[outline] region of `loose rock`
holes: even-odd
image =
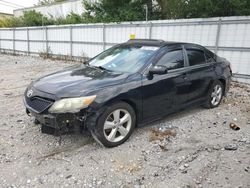
[[[237,150],[238,148],[239,147],[235,144],[229,144],[225,146],[224,149],[227,150]]]

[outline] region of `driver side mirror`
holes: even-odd
[[[168,72],[167,67],[160,65],[155,65],[157,66],[152,66],[149,71],[149,72],[151,75],[155,74],[162,75],[167,73]]]

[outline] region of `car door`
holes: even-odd
[[[215,72],[214,70],[215,66],[213,62],[207,62],[208,57],[205,53],[203,49],[196,46],[189,45],[185,45],[185,52],[188,64],[187,73],[187,81],[189,85],[188,96],[188,102],[192,102],[193,101],[202,99],[205,97],[209,87],[209,85],[211,81],[215,76]]]
[[[186,75],[185,68],[186,64],[182,47],[183,46],[177,45],[176,46],[169,48],[164,49],[163,55],[151,66],[158,65],[165,65],[168,69],[168,73],[161,75],[156,75],[149,76],[148,72],[143,75],[142,84],[143,106],[143,115],[144,119],[149,119],[153,117],[160,116],[164,114],[167,114],[171,112],[180,104],[186,101],[186,94],[188,87],[186,83]]]

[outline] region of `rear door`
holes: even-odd
[[[186,74],[185,70],[186,64],[184,56],[184,52],[182,46],[178,45],[166,48],[163,52],[163,55],[156,61],[154,65],[165,65],[168,69],[168,73],[161,75],[153,75],[152,77],[148,77],[148,74],[145,74],[142,81],[143,106],[143,115],[144,119],[149,119],[153,117],[159,116],[163,114],[167,114],[173,111],[177,107],[176,105],[184,102],[188,99],[186,94],[188,89],[188,85],[186,83]]]
[[[189,83],[188,98],[188,102],[190,102],[201,99],[205,97],[206,97],[211,80],[216,76],[215,73],[215,64],[212,57],[211,59],[208,54],[206,54],[204,50],[198,46],[194,45],[185,45],[185,52],[188,64],[187,73],[187,82]]]

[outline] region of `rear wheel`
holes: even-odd
[[[119,145],[126,141],[129,138],[133,131],[135,126],[136,116],[135,118],[135,113],[132,107],[126,103],[116,103],[107,108],[98,119],[97,124],[91,129],[91,133],[95,140],[100,143],[106,147],[114,147]]]
[[[221,102],[223,95],[224,86],[223,85],[218,79],[217,81],[216,81],[212,84],[208,93],[208,97],[206,102],[204,106],[207,108],[214,108],[218,106]]]

